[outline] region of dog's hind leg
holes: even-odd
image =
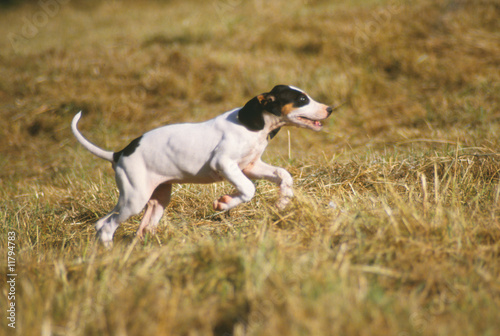
[[[156,188],[146,206],[146,210],[144,216],[136,233],[137,238],[143,238],[144,234],[144,230],[151,233],[155,235],[157,226],[162,216],[163,216],[164,210],[168,205],[170,201],[171,197],[172,184],[168,183],[164,183]]]
[[[151,197],[152,191],[146,188],[147,182],[145,181],[135,181],[132,184],[123,170],[117,170],[116,175],[117,184],[120,194],[117,204],[111,212],[96,223],[97,239],[107,247],[111,247],[114,233],[120,224],[132,216],[140,213]]]
[[[97,237],[100,242],[107,247],[111,247],[114,233],[120,224],[128,219],[128,218],[141,212],[147,202],[147,198],[144,198],[144,202],[140,202],[136,200],[132,201],[126,199],[120,195],[120,198],[117,205],[115,207],[109,214],[101,219],[97,222],[95,227],[97,232]]]

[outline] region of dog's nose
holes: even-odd
[[[326,111],[328,114],[329,116],[331,114],[333,110],[332,107],[328,106],[326,109]]]

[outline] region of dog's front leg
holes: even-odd
[[[236,162],[226,157],[222,157],[218,158],[214,158],[211,163],[211,167],[220,175],[222,176],[235,186],[237,193],[230,195],[225,195],[215,201],[213,205],[215,210],[223,211],[224,210],[228,210],[244,202],[250,201],[253,197],[255,193],[255,186],[243,173]]]
[[[284,209],[288,205],[290,201],[293,196],[293,180],[291,176],[285,169],[267,164],[260,160],[259,160],[243,170],[244,174],[251,179],[265,179],[278,185],[280,189],[280,195],[275,205],[280,209]]]

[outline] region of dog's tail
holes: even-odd
[[[98,157],[108,161],[113,162],[113,152],[104,150],[100,148],[93,144],[84,137],[80,132],[77,127],[78,122],[81,117],[81,111],[76,114],[72,121],[71,126],[73,133],[78,141],[90,152]]]

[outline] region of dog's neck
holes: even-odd
[[[263,116],[265,122],[263,131],[265,134],[269,134],[277,129],[282,127],[286,125],[286,123],[282,118],[269,113],[264,113]]]

